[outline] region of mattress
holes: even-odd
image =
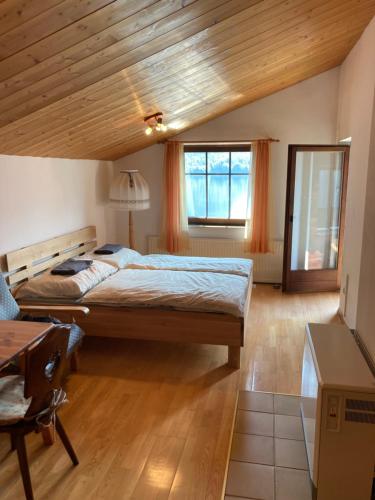
[[[231,274],[242,276],[250,276],[252,269],[252,260],[240,258],[218,258],[206,257],[184,256],[179,256],[160,254],[150,254],[148,255],[135,257],[127,263],[126,269],[170,270],[177,271],[212,272],[216,273]]]
[[[248,278],[232,274],[205,272],[195,272],[160,270],[126,269],[119,271],[98,285],[90,291],[81,299],[80,303],[88,306],[97,305],[139,307],[163,307],[189,311],[226,313],[238,317],[243,317],[248,285]]]

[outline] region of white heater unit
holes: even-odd
[[[373,490],[375,455],[375,379],[351,331],[345,325],[334,325],[308,324],[306,332],[303,367],[301,408],[310,475],[312,481],[314,497],[318,500],[373,500]]]

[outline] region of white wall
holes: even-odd
[[[365,343],[375,363],[375,261],[375,98],[374,100],[370,147],[365,204],[365,213],[362,246],[361,265],[358,294],[357,329]]]
[[[113,226],[106,204],[111,164],[98,161],[6,156],[0,156],[0,255],[12,250],[57,236],[96,223],[99,241],[105,241],[110,239]]]
[[[350,156],[346,213],[344,243],[343,262],[342,289],[340,299],[340,308],[345,315],[345,319],[348,325],[354,329],[357,325],[357,306],[359,301],[360,273],[364,228],[366,193],[366,186],[368,179],[371,127],[372,120],[375,83],[375,17],[362,35],[360,39],[345,60],[341,67],[340,74],[337,135],[338,140],[352,136],[352,142]],[[346,290],[345,283],[348,275],[348,286]],[[368,205],[367,212],[372,211]],[[373,224],[374,218],[368,221]],[[372,295],[375,296],[375,288]],[[375,228],[372,224],[373,233]]]
[[[137,169],[141,171],[148,183],[150,190],[151,208],[147,210],[134,212],[133,215],[135,242],[135,248],[143,253],[147,253],[147,236],[152,235],[159,234],[161,223],[161,215],[162,205],[161,200],[163,176],[162,175],[162,169],[164,153],[164,147],[161,145],[155,145],[150,147],[143,149],[136,153],[123,158],[114,162],[115,169]],[[117,211],[115,215],[116,241],[124,244],[128,244],[128,226],[127,221],[128,216],[127,212]]]
[[[192,129],[176,137],[176,139],[185,141],[206,140],[247,140],[252,138],[271,137],[280,139],[280,143],[273,144],[271,152],[270,193],[271,206],[270,213],[271,238],[283,239],[288,144],[329,144],[335,141],[336,129],[338,80],[339,70],[335,68],[270,96],[226,114],[201,126]],[[159,233],[161,222],[161,190],[163,155],[163,145],[156,145],[115,161],[116,168],[135,168],[141,171],[151,186],[151,209],[143,213],[139,212],[135,214],[136,234],[138,247],[142,252],[147,250],[146,241],[147,235]],[[242,229],[220,230],[213,228],[204,228],[204,230],[195,229],[193,235],[203,234],[212,236],[241,237],[243,233]],[[127,228],[125,217],[122,215],[120,235],[125,242]]]

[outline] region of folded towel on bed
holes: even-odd
[[[51,270],[51,274],[56,275],[71,276],[89,268],[93,264],[93,260],[80,260],[68,259],[68,260],[58,265]]]
[[[104,255],[108,255],[116,253],[125,247],[122,246],[124,245],[116,244],[106,244],[101,247],[95,250],[94,252],[95,254]]]

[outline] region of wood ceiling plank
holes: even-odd
[[[221,61],[225,64],[229,55],[236,53],[242,57],[252,61],[255,56],[259,58],[259,50],[257,49],[255,54],[254,49],[258,46],[260,41],[266,41],[267,33],[262,33],[266,36],[262,39],[261,35],[257,35],[256,44],[252,42],[247,41],[237,45],[236,47],[232,46],[227,49],[222,44],[212,49],[212,54],[207,63],[211,67]],[[181,65],[174,65],[173,72],[169,71],[166,76],[169,80],[174,73],[182,75],[181,80],[189,76],[189,74],[196,66],[199,72],[203,68],[199,66],[205,61],[202,57],[202,51],[199,51],[199,60],[196,50],[194,55],[197,55],[197,66],[194,65],[194,61],[186,56],[184,60],[184,67]],[[128,74],[133,84],[135,93],[137,91],[137,95],[143,99],[144,95],[138,93],[138,88],[134,85],[136,82],[136,76],[132,74]],[[306,31],[300,32],[301,42],[305,42],[309,37]],[[276,39],[276,31],[272,31],[271,36],[274,43]],[[283,39],[280,43],[285,43],[292,38],[289,36]],[[293,26],[295,28],[299,26],[298,17]],[[295,38],[296,38],[295,42],[299,42],[298,37],[297,38],[298,32],[294,32]],[[152,82],[152,87],[155,85],[156,81],[153,77]],[[91,94],[97,98],[99,97],[99,93]],[[225,75],[226,73],[226,68],[221,66]],[[340,11],[342,11],[342,6],[341,2],[337,2],[340,4]],[[342,18],[347,21],[347,16],[343,15]],[[163,67],[164,61],[160,62],[160,67]],[[144,76],[139,76],[141,82],[143,80]],[[111,88],[115,92],[116,85]],[[285,30],[281,29],[279,33],[283,33]],[[117,94],[113,93],[113,98],[115,98]],[[246,47],[251,50],[244,51]],[[344,26],[344,31],[348,27]],[[171,80],[173,84],[177,82]],[[268,48],[266,52],[270,52]]]
[[[93,92],[95,92],[93,88],[88,91],[90,95],[95,97],[96,93]],[[82,98],[84,95],[85,94],[80,94],[79,97],[77,95],[77,100]],[[112,80],[111,83],[111,93],[112,91],[112,85],[114,85],[114,80]],[[120,85],[123,86],[123,81],[120,77]],[[73,100],[75,100],[75,96],[71,96],[73,97]],[[102,85],[102,82],[99,83]],[[108,91],[107,88],[106,91]],[[64,102],[63,100],[62,102]],[[128,70],[127,71],[128,73]]]
[[[61,31],[52,35],[47,41],[40,42],[45,53],[38,50],[38,44],[29,47],[24,55],[24,61],[18,59],[19,53],[13,58],[0,62],[0,73],[4,81],[17,71],[28,69],[23,64],[28,67],[36,65],[35,60],[39,61],[38,68],[39,79],[53,72],[63,69],[65,65],[69,65],[97,52],[108,45],[111,45],[132,33],[123,23],[118,22],[114,25],[102,31],[95,36],[88,38],[83,43],[78,43],[77,35],[73,36],[70,31],[77,27],[82,32],[96,32],[103,24],[104,12],[108,10],[113,9],[124,0],[117,0],[117,2],[86,18],[76,26],[76,23]],[[199,16],[226,1],[209,2],[205,0],[180,0],[175,2],[186,8],[191,3],[195,3],[193,8]],[[71,44],[75,38],[75,45],[68,50],[64,51],[63,57],[49,57],[56,52],[60,52],[61,48],[57,50],[61,41],[54,38],[68,37]],[[141,13],[144,25],[152,25],[154,21],[151,10],[147,9]],[[7,81],[7,87],[17,88],[20,83],[17,79]],[[93,17],[101,25],[95,25],[95,31],[88,21]],[[159,2],[165,10],[172,1],[164,0]],[[142,35],[143,39],[147,39],[147,31],[143,31]],[[112,12],[109,21],[113,22],[115,17]],[[42,61],[48,57],[48,61],[43,66]],[[138,25],[142,24],[137,20],[137,31],[139,30]],[[28,76],[29,83],[33,80]],[[127,40],[128,50],[130,40]],[[155,25],[153,31],[158,30]],[[116,50],[120,50],[120,44]],[[125,9],[121,8],[120,13]],[[138,0],[138,4],[143,3]],[[129,0],[125,0],[130,4]],[[164,15],[168,15],[167,11]]]
[[[184,129],[194,126],[335,66],[343,60],[375,12],[375,0],[346,0],[340,6],[338,0],[329,0],[323,3],[316,0],[289,0],[282,2],[265,0],[253,6],[239,9],[237,14],[227,15],[216,24],[196,26],[204,16],[193,17],[196,31],[190,32],[189,22],[177,25],[168,16],[147,25],[149,37],[143,44],[138,32],[128,26],[128,36],[112,43],[103,51],[93,44],[91,56],[77,53],[81,60],[76,64],[73,78],[60,70],[52,75],[56,80],[48,81],[41,72],[41,82],[36,81],[35,69],[18,74],[24,77],[25,95],[12,101],[2,100],[0,106],[22,107],[34,99],[41,99],[40,108],[34,111],[25,107],[23,117],[0,128],[0,152],[5,153],[86,158],[113,159],[151,144],[158,138],[144,136],[142,121],[144,111],[148,109],[164,111],[168,122],[177,119],[184,121]],[[124,24],[113,23],[113,36],[124,36]],[[58,34],[47,36],[43,44],[60,33],[63,48],[67,28],[62,28]],[[67,94],[62,99],[54,91],[53,82],[59,87],[66,88]],[[86,73],[98,71],[96,82],[85,80]],[[47,105],[41,97],[51,91],[52,102]],[[207,5],[208,1],[197,0],[189,7]],[[114,71],[121,59],[121,70],[105,76],[107,70]],[[82,84],[82,88],[68,87],[77,80]],[[77,47],[86,40],[75,43],[72,39],[70,48]],[[166,31],[155,38],[155,29],[159,33],[160,27]],[[68,54],[69,48],[59,53],[62,58]],[[169,131],[163,137],[172,136],[175,132]],[[87,33],[87,42],[93,37]],[[130,46],[121,45],[126,40]],[[86,25],[87,16],[81,21]],[[178,32],[180,39],[174,40]]]
[[[70,131],[67,138],[64,133],[60,134],[60,139],[58,142],[64,147],[65,144],[69,144],[70,149],[78,141],[73,141],[68,139],[74,139],[74,137],[78,137],[79,139],[78,143],[81,147],[84,142],[86,147],[90,139],[92,139],[95,143],[95,138],[102,133],[100,130],[95,133],[95,129],[93,130],[93,134],[91,134],[89,129],[88,131],[86,127],[82,127],[81,135],[78,128],[77,133],[78,134],[74,134],[74,131]],[[105,122],[103,127],[105,127],[109,130],[109,134],[107,138],[108,143],[116,139],[116,132],[114,128],[110,121],[107,125]],[[131,139],[128,134],[128,128],[125,128],[119,131],[119,135],[125,136],[129,139]],[[219,102],[226,102],[222,95],[219,95]],[[213,104],[212,103],[205,103],[203,108],[207,109],[207,106]],[[143,138],[143,128],[141,128],[140,134]],[[55,147],[57,147],[56,141],[52,141]],[[249,84],[245,78],[245,85]],[[51,140],[46,143],[50,144]],[[189,118],[192,118],[191,113]],[[86,140],[87,136],[89,140]],[[197,110],[193,110],[193,112]]]
[[[263,98],[290,86],[298,83],[319,73],[326,71],[339,65],[342,61],[342,57],[334,55],[331,60],[328,60],[318,66],[311,66],[308,60],[310,69],[308,73],[301,74],[300,69],[294,79],[292,72],[289,77],[283,81],[283,85],[280,89],[280,82],[271,79],[271,83],[269,81],[264,81],[260,84],[262,91],[256,94],[248,102],[248,99],[236,102],[236,107],[248,104],[258,99]],[[153,145],[158,141],[145,139],[140,135],[138,140],[129,144],[126,138],[116,143],[112,142],[107,142],[108,146],[91,150],[90,158],[111,160],[115,160],[149,146]],[[205,113],[201,115],[199,119],[195,119],[191,125],[179,133],[201,125],[221,116],[228,112],[233,111],[233,106],[228,104],[224,107],[219,99],[217,105],[213,106],[212,112],[208,112],[207,107],[204,108]],[[76,149],[73,154],[80,155],[83,151]],[[246,140],[249,138],[245,137],[238,137],[238,140]],[[62,147],[60,154],[65,150]],[[54,145],[50,150],[54,151]],[[171,139],[175,134],[169,136]],[[106,144],[105,140],[102,144]]]
[[[74,78],[80,72],[74,65],[94,54],[98,54],[106,63],[119,45],[119,41],[125,38],[130,51],[130,38],[143,29],[142,33],[137,37],[141,44],[147,39],[147,31],[154,37],[158,35],[154,24],[174,12],[180,11],[178,15],[191,3],[195,4],[196,0],[164,0],[156,2],[147,0],[139,1],[126,2],[126,9],[122,7],[122,14],[125,19],[98,33],[93,36],[89,36],[89,28],[94,32],[94,28],[99,29],[98,25],[88,26],[86,19],[74,24],[42,42],[49,47],[51,41],[52,47],[56,48],[56,42],[51,38],[64,38],[58,43],[68,42],[71,46],[65,50],[57,52],[56,56],[45,58],[43,53],[44,60],[37,58],[38,64],[34,64],[29,70],[18,73],[12,78],[5,79],[0,86],[1,98],[38,81],[66,68],[65,75],[68,79]],[[8,63],[8,67],[4,69],[15,73],[13,62],[10,58],[2,63]],[[85,39],[77,44],[77,37],[70,33],[73,29]],[[30,62],[35,56],[26,55],[26,62]],[[101,13],[95,12],[96,17],[102,21]],[[87,71],[89,67],[88,63],[82,70]],[[133,14],[130,9],[133,5]],[[112,14],[110,18],[113,23]],[[28,49],[32,50],[34,46]]]
[[[264,75],[264,71],[259,73],[261,74],[259,75]],[[111,137],[113,137],[113,130],[111,133]],[[143,128],[142,130],[142,135],[143,133]],[[217,105],[215,103],[212,104]],[[124,132],[123,130],[122,132]],[[304,56],[305,58],[305,55]]]
[[[3,86],[1,94],[3,98],[5,90],[9,93],[9,88],[5,89]],[[16,86],[15,83],[17,84],[17,82],[13,82],[12,89]],[[159,60],[156,53],[155,63],[156,62]],[[112,80],[110,84],[112,88],[112,86],[114,83]],[[5,107],[1,109],[4,111],[7,108]],[[11,85],[7,83],[7,87],[9,87]],[[17,97],[20,97],[20,94],[17,94]],[[213,2],[213,5],[217,4],[215,3],[217,2]],[[143,38],[144,32],[143,34],[142,32],[142,40]],[[31,98],[29,94],[27,98]],[[10,102],[9,106],[13,105]],[[90,94],[92,94],[92,91],[90,91]],[[1,90],[1,86],[0,84],[0,88]],[[277,2],[274,3],[277,4]],[[38,68],[40,66],[39,64]],[[206,3],[207,5],[207,2]]]
[[[0,60],[10,56],[41,39],[70,24],[90,13],[116,0],[65,0],[65,1],[49,9],[21,24],[4,34],[0,38]]]
[[[115,93],[116,88],[112,81],[110,83],[110,87],[111,95],[114,91]],[[124,83],[124,79],[122,78],[120,78],[120,85],[123,91]],[[107,97],[109,94],[107,89],[109,88],[107,86],[106,93]],[[55,112],[51,111],[51,118],[53,117],[54,113]],[[96,100],[97,97],[95,95],[94,99]],[[142,79],[144,79],[144,76],[142,76]],[[93,93],[92,95],[94,95]],[[156,60],[157,62],[157,59]]]
[[[99,148],[92,149],[88,158],[114,160],[148,146],[156,143],[154,139],[151,143],[140,134],[138,141],[133,141],[130,145],[125,136],[120,140],[114,143],[112,137],[108,136],[108,142],[104,141],[103,144],[108,144],[108,146]],[[197,123],[202,124],[233,109],[230,105],[225,107],[219,105],[215,107],[215,112],[208,112],[207,107],[205,109],[205,119],[194,120],[193,128]],[[335,66],[340,63],[343,59],[338,60],[336,55],[334,62],[314,68],[315,72],[325,71]],[[70,149],[70,158],[80,158],[82,154],[86,155],[87,147]],[[273,82],[269,91],[255,97],[255,99],[267,96],[279,90],[277,82]],[[66,148],[57,149],[53,144],[50,149],[45,152],[46,156],[50,155],[52,151],[57,152],[57,156],[63,155]],[[301,76],[295,79],[289,79],[285,84],[286,87],[294,84],[305,79]],[[263,88],[267,89],[266,84],[263,82]],[[312,74],[305,77],[308,78],[314,74]]]
[[[118,137],[122,137],[126,136],[127,140],[131,141],[135,138],[130,135],[129,131],[129,127],[126,127],[126,124],[117,131],[116,126],[115,120],[111,120],[108,124],[108,126],[111,125],[111,141],[115,141]],[[214,108],[217,106],[216,99],[212,102],[206,102],[198,104],[194,108],[194,118],[196,119],[202,109],[204,109],[206,116],[208,108]],[[86,146],[89,148],[95,146],[97,140],[95,132],[95,128],[92,129],[92,134],[90,134],[90,130],[87,131],[85,126],[84,131],[87,138],[86,142]],[[74,148],[80,142],[72,140],[74,141],[70,141],[70,146]],[[232,99],[230,97],[229,99],[221,98],[221,102],[223,103],[227,102],[231,103]],[[137,136],[141,135],[143,141],[143,128],[140,132],[138,127]],[[256,84],[256,79],[252,80],[252,85]],[[77,134],[79,135],[79,128],[77,128]],[[55,145],[61,144],[53,141]],[[341,61],[344,56],[340,57],[340,63]],[[275,75],[270,75],[274,78],[275,78]],[[258,98],[263,96],[259,94]],[[245,84],[248,84],[247,79]],[[240,94],[237,96],[240,97]],[[191,119],[191,112],[190,117]]]
[[[41,13],[50,8],[63,2],[65,0],[48,0],[48,3],[44,1],[28,0],[3,0],[0,4],[0,35],[1,35],[37,16]]]
[[[6,98],[0,102],[1,116],[0,124],[4,125],[22,117],[68,95],[75,92],[115,73],[122,70],[126,65],[133,64],[169,46],[180,42],[181,38],[189,36],[232,16],[237,12],[249,8],[250,3],[259,3],[261,0],[230,0],[202,15],[185,22],[187,15],[195,16],[195,10],[188,11],[194,4],[185,8],[182,13],[178,12],[165,18],[158,23],[157,32],[152,28],[152,33],[155,38],[150,42],[142,44],[145,34],[139,31],[137,43],[141,44],[138,48],[123,56],[110,59],[113,55],[111,52],[109,61],[99,65],[96,54],[64,70]],[[218,3],[213,0],[206,0],[206,3],[214,5]],[[14,106],[14,102],[24,102],[18,106]],[[180,26],[180,30],[175,28]],[[105,61],[107,56],[104,54]]]
[[[263,74],[267,74],[268,70],[268,68],[261,68],[260,66],[258,73],[258,74],[262,75]],[[279,65],[278,63],[274,65],[276,69],[283,65],[284,61],[285,60],[281,60]],[[293,59],[291,60],[296,60],[297,55],[296,55],[292,57],[286,58],[285,61],[288,62],[288,60]],[[223,94],[219,88],[218,90],[218,94],[222,96],[223,100],[225,97],[224,92]],[[126,122],[127,114],[125,114],[127,113],[123,114],[123,121]],[[169,105],[173,106],[173,98],[170,98]],[[244,80],[246,85],[247,80],[247,76],[245,76],[241,78]],[[139,127],[143,134],[143,128],[141,124],[142,123],[139,123]],[[167,92],[165,92],[165,96],[169,96]],[[119,113],[122,113],[121,109]],[[84,124],[84,125],[86,129],[86,124]],[[313,55],[311,52],[311,56]],[[255,78],[256,74],[254,74]],[[106,117],[102,117],[103,119]],[[273,68],[270,69],[273,70]]]
[[[102,52],[94,58],[86,59],[76,70],[70,66],[65,72],[54,76],[54,80],[49,80],[36,88],[36,96],[44,92],[49,89],[49,85],[54,86],[65,79],[68,80],[81,71],[90,71],[90,65],[97,69],[102,57],[106,63],[112,58],[116,58],[121,54],[121,50],[125,47],[127,53],[141,45],[146,45],[144,43],[160,36],[162,27],[168,34],[168,26],[172,29],[171,23],[176,22],[176,17],[179,25],[183,25],[185,21],[190,20],[194,18],[194,13],[200,17],[206,12],[226,2],[225,0],[221,0],[221,2],[215,1],[199,0],[199,2],[195,2],[193,7],[189,9],[185,8],[183,12],[185,19],[178,12],[176,16],[169,16],[168,23],[163,21],[162,26],[158,25],[152,25],[142,31],[135,36],[128,37],[119,43],[115,44],[106,52]],[[0,86],[0,97],[3,98],[18,89],[31,84],[33,82],[28,80],[27,74],[23,73],[15,78],[3,82]],[[121,70],[128,66],[137,62],[136,54],[133,52],[127,60],[123,58],[120,67]],[[40,63],[36,68],[39,78],[43,77],[44,66]],[[235,15],[234,3],[228,5],[227,11],[232,15]],[[69,51],[65,51],[64,53],[69,61],[74,62],[74,55],[70,54]],[[146,58],[148,54],[142,55],[147,48],[146,46],[138,59]],[[53,62],[50,58],[46,63],[48,67],[53,66]],[[20,100],[22,99],[22,94],[18,93],[15,97]],[[88,51],[86,46],[81,49],[84,54]],[[247,14],[249,18],[256,11],[252,11]],[[246,8],[249,8],[250,2],[245,2]],[[202,28],[207,27],[204,23],[205,19],[200,19],[203,21]],[[9,108],[14,106],[9,100]],[[153,45],[154,49],[153,52],[158,53],[155,50],[155,45]],[[28,100],[31,96],[30,92],[27,98]],[[61,63],[61,56],[58,61]],[[219,17],[216,21],[221,21]],[[59,76],[59,81],[55,79]],[[277,5],[278,2],[273,3]],[[86,42],[89,43],[91,39]],[[150,16],[151,12],[147,15]],[[188,32],[185,36],[189,34]]]
[[[237,63],[243,64],[242,63],[244,56],[253,62],[257,60],[256,56],[259,57],[259,52],[255,54],[253,50],[251,53],[244,54],[240,54],[240,59],[237,58]],[[306,38],[304,33],[301,33],[301,42],[296,37],[292,37],[291,42],[291,48],[297,43],[302,43],[309,44],[308,36]],[[106,108],[103,102],[104,101],[100,101],[100,118],[102,123],[105,123]],[[67,114],[69,117],[69,128],[74,131],[74,121],[72,121],[74,114],[68,110]],[[222,62],[221,68],[225,74],[230,74],[230,71],[228,71],[227,66],[223,66]],[[121,103],[115,99],[117,97],[113,94],[114,105],[117,106],[121,105]],[[278,38],[274,38],[273,42],[274,52],[278,46],[276,43]],[[275,51],[275,55],[274,57],[276,61],[280,58],[279,53]],[[152,86],[157,94],[158,89],[153,80]],[[264,56],[267,56],[267,49],[262,49],[266,51],[265,53],[261,54],[264,63]],[[89,110],[88,107],[85,111],[85,116],[89,117]],[[203,81],[199,81],[197,85],[201,86],[203,85]],[[142,120],[138,116],[138,124],[140,125]],[[281,48],[283,47],[282,44],[287,42],[281,40],[279,46],[281,43]],[[238,74],[239,68],[233,68]],[[344,30],[345,32],[348,26],[344,26]],[[179,82],[170,82],[174,85]],[[168,73],[167,77],[169,78],[172,76]],[[139,95],[143,100],[144,96]],[[95,103],[95,108],[98,109],[98,107]],[[251,69],[251,65],[246,67]],[[54,114],[50,114],[51,119]],[[227,64],[226,60],[223,64]],[[188,80],[187,84],[191,83]],[[80,110],[77,110],[78,115]],[[347,22],[347,18],[345,17],[345,18]],[[109,96],[108,98],[111,102]],[[62,123],[62,128],[64,125]],[[210,78],[210,76],[207,77]]]
[[[14,101],[9,101],[9,99],[2,103],[0,101],[0,110],[3,114],[3,118],[6,118],[6,114],[3,112],[6,111],[6,107],[13,107],[17,100],[19,94],[14,96]],[[204,48],[204,45],[200,44],[197,46],[193,46],[193,53],[197,54],[199,50],[200,54]],[[256,27],[258,23],[259,25],[258,29],[262,29],[262,24],[256,20],[255,21],[255,25],[250,26],[251,30],[249,30],[252,34],[253,30],[257,34]],[[227,35],[226,35],[233,44],[236,39],[236,37],[231,36],[231,30],[226,30],[228,31]],[[296,24],[295,18],[296,12],[292,11],[293,16],[290,21],[295,24]],[[221,43],[221,40],[212,37],[212,43]],[[155,62],[158,62],[158,53],[155,56]],[[92,95],[94,95],[94,90],[92,89],[90,93]],[[186,56],[180,59],[188,60]],[[340,3],[340,8],[342,11],[342,3],[338,2]],[[113,92],[111,83],[111,96]],[[27,97],[29,99],[32,97],[28,94]],[[276,11],[275,16],[278,15]],[[158,71],[158,68],[155,69]],[[123,82],[120,83],[123,85]],[[318,4],[319,6],[319,1]],[[258,16],[253,16],[256,17]],[[302,18],[301,21],[302,23]],[[13,110],[14,112],[14,107]]]
[[[26,48],[21,50],[0,62],[0,70],[1,80],[7,83],[8,87],[14,86],[17,91],[17,78],[10,78],[22,72],[25,78],[32,82],[31,77],[37,66],[41,77],[50,74],[75,61],[85,57],[93,52],[102,49],[116,41],[115,36],[111,36],[113,26],[118,25],[127,18],[139,12],[141,16],[147,17],[148,13],[144,9],[160,0],[117,0],[57,31],[46,38],[38,41]]]

